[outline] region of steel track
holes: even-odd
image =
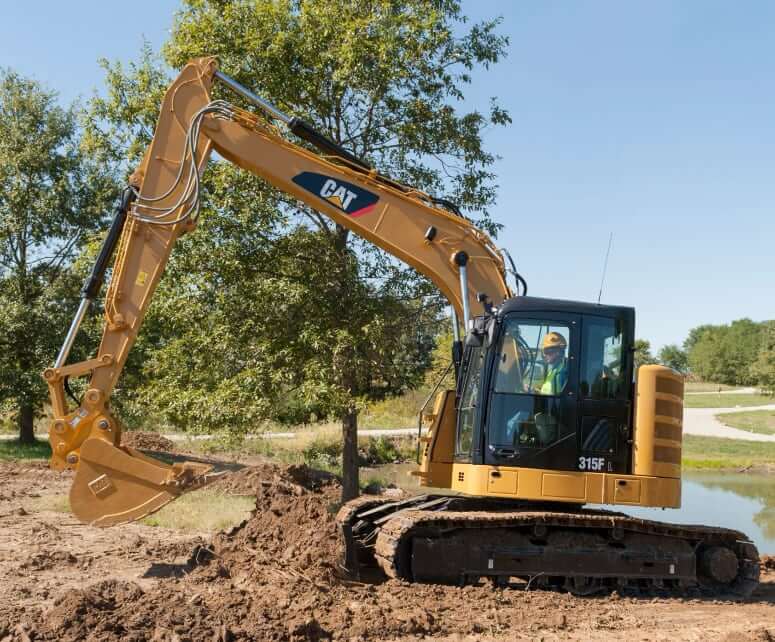
[[[388,576],[410,581],[466,585],[487,577],[496,585],[506,585],[517,579],[531,588],[553,588],[583,594],[614,590],[683,595],[687,594],[749,596],[759,583],[759,569],[757,549],[742,532],[717,527],[680,525],[635,518],[620,513],[582,508],[568,510],[567,505],[552,505],[475,497],[424,495],[397,502],[366,496],[344,505],[337,517],[346,543],[346,566],[354,575],[376,565]]]

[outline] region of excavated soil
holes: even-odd
[[[136,525],[101,531],[76,524],[69,515],[34,508],[46,492],[61,491],[68,483],[45,469],[0,463],[0,629],[0,640],[167,640],[171,641],[302,640],[409,640],[486,641],[523,639],[536,640],[720,640],[736,642],[775,640],[775,574],[771,558],[763,564],[764,584],[746,601],[621,597],[576,598],[567,594],[476,586],[463,588],[407,584],[393,580],[371,585],[346,581],[339,566],[340,542],[334,519],[340,490],[335,478],[300,467],[281,468],[268,464],[246,468],[218,483],[224,492],[256,495],[256,511],[241,526],[202,539]]]
[[[173,441],[157,433],[152,432],[134,431],[127,431],[121,433],[121,444],[135,449],[168,452],[173,452],[176,448]]]
[[[315,470],[305,466],[291,465],[281,469],[276,464],[261,462],[243,468],[226,476],[210,487],[233,494],[256,495],[260,489],[272,488],[277,489],[286,488],[293,488],[294,493],[301,493],[305,490],[316,491],[329,487],[338,487],[338,482],[336,476],[326,471]]]

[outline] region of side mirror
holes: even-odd
[[[465,346],[473,348],[480,348],[484,346],[484,341],[485,335],[478,333],[475,331],[471,331],[466,335],[465,342]]]
[[[497,323],[494,317],[475,317],[472,329],[466,334],[465,345],[468,347],[488,348],[494,343],[497,330]]]
[[[494,346],[497,327],[496,319],[490,317],[487,324],[486,331],[486,345],[489,349],[493,344]]]

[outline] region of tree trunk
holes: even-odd
[[[342,415],[342,435],[343,439],[342,464],[342,491],[341,498],[343,503],[359,496],[359,474],[357,436],[357,409],[352,406]],[[334,246],[342,260],[342,271],[346,270],[348,229],[337,224],[335,230]],[[346,349],[341,356],[342,360],[343,386],[349,394],[353,395],[353,385],[349,371],[351,355],[351,350]],[[341,300],[346,300],[346,278],[343,273],[340,288],[342,292]]]
[[[34,409],[31,403],[24,401],[21,404],[19,412],[19,441],[23,444],[31,444],[35,442],[34,431]]]
[[[359,496],[359,471],[357,437],[357,410],[351,408],[342,418],[343,443],[342,464],[342,493],[341,498],[343,503]]]

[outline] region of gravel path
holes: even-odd
[[[754,441],[764,441],[775,442],[775,435],[769,435],[754,433],[726,426],[715,417],[719,414],[754,411],[758,410],[775,410],[775,404],[760,406],[725,408],[685,408],[683,432],[687,434]]]

